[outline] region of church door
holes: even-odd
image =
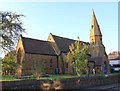
[[[104,62],[104,74],[108,73],[107,72],[106,62],[105,64]]]

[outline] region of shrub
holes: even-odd
[[[34,61],[32,68],[32,73],[34,77],[38,79],[43,76],[45,75],[45,67],[43,62],[38,61]]]

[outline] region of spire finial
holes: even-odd
[[[92,15],[94,15],[94,9],[92,9]]]

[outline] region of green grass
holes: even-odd
[[[1,78],[0,76],[0,81],[10,81],[19,80],[21,79],[16,79],[15,77],[11,76],[2,76]]]
[[[27,77],[23,77],[20,79],[15,78],[17,77],[9,76],[3,76],[1,77],[0,75],[0,81],[11,81],[22,80],[26,80],[37,79],[31,76]],[[76,75],[68,75],[64,74],[66,75],[60,74],[62,75],[50,75],[47,77],[42,77],[38,79],[52,79],[50,80],[55,79],[66,78],[70,78],[79,77]],[[120,74],[120,72],[113,72],[115,73],[110,73],[113,74]],[[102,76],[104,76],[103,74]],[[86,76],[86,75],[85,74],[85,76]],[[101,75],[100,74],[100,76],[101,76]]]
[[[28,77],[23,77],[20,79],[15,78],[17,77],[9,76],[2,76],[0,80],[1,81],[11,81],[22,80],[26,80],[37,79],[33,77],[32,76]],[[50,75],[47,77],[42,77],[38,79],[55,79],[64,78],[68,78],[79,77],[76,75]]]
[[[79,77],[76,75],[49,75],[49,77],[44,77],[39,79],[53,79],[66,78],[70,78]]]
[[[113,72],[110,74],[120,74],[120,72]]]

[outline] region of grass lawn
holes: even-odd
[[[22,80],[26,80],[37,79],[31,76],[29,77],[23,77],[20,79],[15,78],[17,77],[9,76],[3,76],[1,77],[0,75],[0,81],[11,81]],[[54,79],[65,78],[70,78],[79,77],[76,75],[68,75],[64,74],[66,75],[60,74],[58,75],[50,75],[47,77],[42,77],[39,79],[52,79],[50,80]],[[120,74],[120,72],[113,72],[115,73],[110,73],[114,75],[115,74]]]
[[[20,79],[15,78],[17,77],[9,76],[2,76],[0,79],[0,81],[10,81],[23,80],[27,80],[36,79],[33,77],[24,77]],[[47,77],[42,77],[39,79],[55,79],[64,78],[68,78],[79,77],[76,75],[50,75]]]
[[[110,74],[120,74],[120,72],[113,72]]]
[[[15,78],[16,77],[10,76],[2,76],[1,78],[0,76],[0,81],[9,81],[20,80]]]
[[[64,78],[68,78],[79,77],[76,75],[66,75],[60,74],[62,75],[49,75],[49,77],[44,77],[40,79],[51,79]]]

